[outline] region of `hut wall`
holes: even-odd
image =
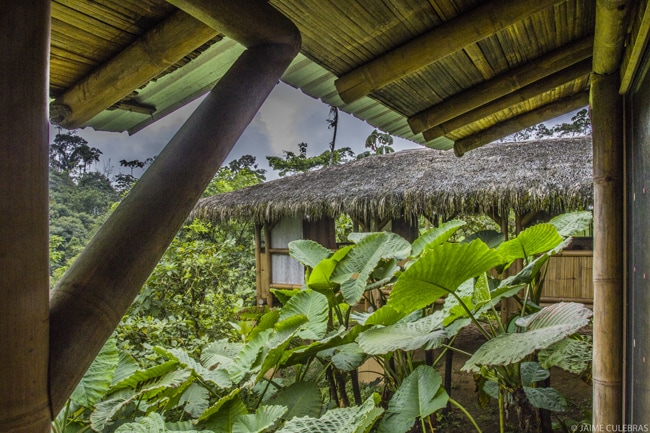
[[[294,218],[285,218],[278,222],[271,230],[270,248],[271,256],[271,286],[275,283],[286,285],[300,285],[304,284],[304,268],[300,263],[288,255],[288,245],[292,240],[303,239],[302,220],[299,216]]]
[[[593,251],[566,251],[561,254],[550,259],[547,271],[544,285],[543,298],[543,302],[552,302],[567,301],[589,304],[593,304],[593,280],[592,276],[593,270]]]
[[[328,248],[336,248],[334,219],[326,218],[314,221],[297,217],[285,218],[274,224],[265,224],[263,232],[264,246],[262,246],[262,227],[257,227],[256,252],[257,276],[257,300],[259,304],[274,305],[274,300],[270,289],[274,288],[285,289],[298,288],[304,285],[304,267],[297,261],[289,256],[289,243],[294,240],[303,239],[313,240]]]

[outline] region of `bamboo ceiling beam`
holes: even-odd
[[[412,73],[470,45],[486,38],[538,12],[560,2],[560,0],[494,0],[482,4],[470,11],[402,45],[341,76],[335,83],[339,95],[345,103],[350,103],[384,86]]]
[[[48,147],[47,96],[51,0],[30,0],[17,2],[3,2],[0,24],[0,144],[0,345],[0,432],[23,433],[50,433],[51,415],[48,398],[48,315],[49,281],[48,238]]]
[[[286,31],[287,26],[290,21],[283,15],[271,6],[260,7],[262,3],[267,3],[263,0],[244,0],[230,1],[227,8],[223,7],[222,1],[200,0],[166,0],[171,4],[211,27],[220,30],[229,37],[235,40],[246,47],[250,47],[271,44],[285,44],[299,50],[300,46],[300,38],[293,34]]]
[[[249,48],[242,54],[189,118],[100,229],[53,290],[50,299],[49,384],[52,413],[58,413],[94,358],[113,331],[219,167],[299,51],[300,33],[293,24],[264,1],[250,0],[211,0],[226,19],[235,11],[255,11],[247,15],[247,28],[258,29],[274,23],[267,31],[281,32],[282,36]]]
[[[409,118],[408,122],[412,130],[416,134],[435,127],[490,102],[500,98],[567,68],[592,56],[593,52],[593,37],[590,35],[562,47],[531,62],[460,93],[440,103]]]
[[[627,32],[627,24],[629,12],[634,2],[631,0],[598,0],[596,3],[596,18],[594,38],[594,50],[593,59],[594,65],[593,72],[599,74],[611,74],[619,71],[623,54],[624,45]]]
[[[646,42],[650,36],[650,7],[646,6],[642,18],[639,24],[639,28],[635,37],[633,46],[626,51],[626,57],[622,64],[622,72],[621,87],[618,92],[621,94],[625,94],[629,91],[633,81],[640,68],[643,61],[643,55]]]
[[[503,110],[533,98],[541,94],[582,77],[588,76],[592,68],[592,63],[589,58],[568,68],[533,83],[494,101],[443,123],[431,129],[424,131],[423,135],[426,141],[430,141],[449,134],[453,131]]]
[[[454,152],[459,157],[463,155],[467,152],[490,143],[494,141],[542,122],[562,115],[585,106],[589,104],[589,96],[588,92],[581,92],[574,95],[545,105],[537,109],[505,121],[471,136],[456,141],[454,145]]]
[[[51,103],[50,116],[52,122],[69,129],[77,128],[105,109],[117,103],[177,62],[186,55],[218,35],[218,31],[205,25],[182,11],[177,11],[113,58],[76,84]]]

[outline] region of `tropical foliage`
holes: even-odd
[[[464,223],[456,220],[426,231],[413,243],[387,232],[350,235],[351,245],[333,252],[310,240],[290,242],[290,254],[306,266],[306,285],[300,290],[275,290],[282,307],[259,316],[251,327],[238,326],[239,334],[217,337],[196,351],[164,344],[151,349],[158,359],[145,367],[110,341],[55,423],[58,432],[90,429],[101,432],[143,431],[282,432],[381,432],[434,431],[437,411],[452,403],[468,416],[468,422],[481,431],[471,415],[445,391],[435,364],[416,355],[422,349],[456,350],[453,343],[461,329],[474,324],[487,340],[467,361],[464,370],[475,372],[481,398],[495,397],[502,410],[504,432],[506,407],[526,407],[532,412],[519,424],[531,430],[537,409],[560,411],[566,406],[558,391],[540,386],[553,365],[575,371],[588,365],[569,367],[579,354],[589,350],[584,339],[573,336],[589,322],[590,311],[580,304],[562,303],[541,309],[536,296],[548,259],[570,243],[569,232],[582,228],[589,215],[579,212],[527,229],[511,241],[488,245],[479,236],[459,242],[449,241]],[[376,389],[360,388],[357,374],[359,367],[371,357],[383,368],[382,382]],[[497,311],[498,302],[508,297],[517,300],[521,308],[511,321],[503,321]],[[504,273],[516,259],[526,261],[522,271],[506,278]],[[375,306],[369,313],[354,311],[362,301]],[[387,300],[382,289],[393,287]]]

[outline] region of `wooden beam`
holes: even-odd
[[[459,116],[441,124],[431,129],[424,131],[423,135],[426,141],[430,141],[448,134],[455,130],[513,106],[533,98],[545,92],[553,89],[582,77],[588,76],[592,68],[592,64],[590,59],[586,59],[581,62],[533,83],[494,101]]]
[[[50,387],[53,412],[60,410],[89,365],[113,331],[217,170],[297,53],[296,47],[285,44],[270,44],[252,47],[243,53],[181,128],[101,228],[53,290],[50,300]],[[283,30],[294,35],[292,40],[299,40],[296,27],[289,25]],[[229,2],[222,5],[226,11]]]
[[[600,0],[596,2],[596,18],[594,38],[594,66],[593,71],[598,74],[611,74],[619,71],[627,32],[627,23],[630,10],[634,1],[630,0]]]
[[[408,122],[412,130],[416,134],[432,128],[492,101],[505,96],[511,93],[591,57],[593,50],[593,36],[587,36],[515,69],[460,93],[428,109],[409,118]]]
[[[51,428],[47,378],[48,372],[48,300],[49,296],[48,221],[48,140],[47,105],[50,20],[50,0],[3,1],[0,19],[0,169],[0,432],[25,433],[47,433]]]
[[[589,99],[588,92],[582,92],[545,105],[537,109],[513,118],[496,125],[471,136],[456,141],[454,145],[454,151],[457,156],[461,156],[467,152],[524,129],[542,122],[562,115],[585,106],[589,104]]]
[[[216,36],[218,32],[180,10],[171,16],[102,66],[69,89],[51,104],[50,117],[52,122],[71,129],[82,125],[105,109],[115,104],[174,64],[186,55]]]
[[[562,1],[556,0],[492,0],[477,7],[389,52],[382,55],[340,77],[335,84],[341,98],[345,103],[350,103],[386,85],[435,62],[469,45],[484,39],[542,10]]]
[[[650,38],[650,8],[646,3],[643,16],[638,24],[638,29],[633,39],[633,45],[627,48],[624,61],[622,63],[622,72],[621,87],[618,92],[622,95],[628,93],[636,75],[640,72],[643,59],[643,54],[647,43]],[[641,3],[636,6],[640,7]]]
[[[166,0],[170,3],[211,27],[218,30],[246,47],[258,46],[268,44],[284,44],[299,50],[301,42],[300,33],[287,33],[287,27],[295,27],[293,23],[276,9],[265,1],[255,0]]]
[[[593,128],[594,212],[593,230],[594,234],[593,263],[594,296],[593,363],[593,428],[604,430],[608,426],[623,425],[623,378],[625,329],[624,310],[625,287],[624,282],[625,263],[624,258],[624,161],[623,117],[622,98],[618,95],[619,74],[602,75],[593,73],[591,88],[591,116]]]

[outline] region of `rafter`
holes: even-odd
[[[593,38],[588,36],[543,56],[538,59],[460,93],[408,119],[409,124],[412,130],[416,134],[432,128],[492,101],[509,94],[590,57],[593,49]]]
[[[373,91],[431,64],[465,47],[488,37],[535,13],[560,2],[559,0],[494,0],[482,4],[475,9],[460,16],[361,66],[340,77],[335,83],[337,89],[342,100],[347,103],[368,95]]]
[[[562,115],[585,106],[589,104],[589,96],[588,92],[581,92],[572,96],[558,100],[543,106],[537,109],[505,121],[471,136],[462,139],[455,142],[454,147],[455,154],[460,157],[467,152],[490,143],[494,141],[545,121]]]
[[[110,60],[68,90],[51,104],[50,111],[51,121],[67,128],[79,127],[105,109],[112,106],[155,77],[186,55],[218,35],[217,31],[209,27],[182,11],[178,11]]]
[[[424,131],[423,136],[428,141],[447,135],[453,131],[515,105],[526,101],[548,91],[587,75],[591,72],[592,64],[591,59],[586,59],[579,63],[533,83],[494,101],[459,116],[428,130]]]

